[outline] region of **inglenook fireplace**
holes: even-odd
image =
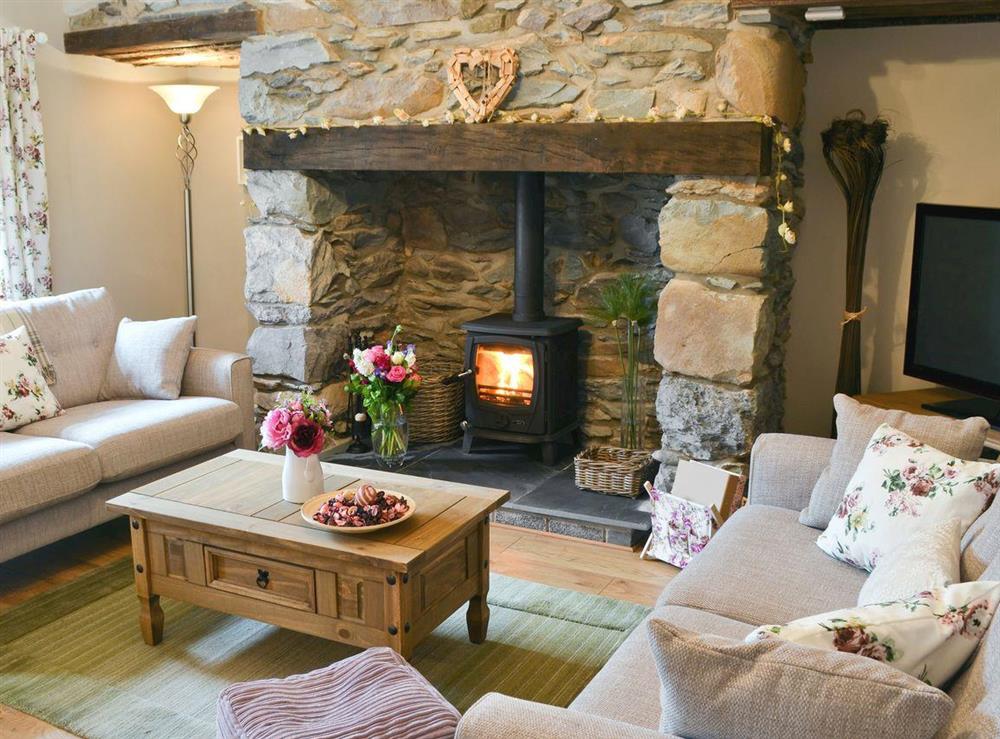
[[[514,299],[513,314],[499,313],[461,324],[466,333],[465,366],[471,373],[466,377],[464,437],[463,450],[469,452],[475,437],[511,442],[541,444],[543,461],[553,465],[557,458],[558,443],[570,439],[579,427],[577,407],[577,331],[582,322],[576,318],[546,317],[543,306],[544,274],[544,177],[543,173],[523,172],[517,174],[516,205]]]

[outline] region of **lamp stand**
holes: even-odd
[[[191,179],[197,154],[195,138],[189,127],[191,116],[187,114],[180,115],[181,131],[177,140],[176,156],[181,168],[184,187],[184,212],[186,265],[187,311],[189,316],[195,315],[194,288],[193,249],[193,239],[191,195]]]

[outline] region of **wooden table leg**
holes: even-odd
[[[412,654],[414,643],[412,636],[413,586],[408,573],[397,572],[390,575],[387,579],[389,585],[388,596],[386,600],[386,621],[388,625],[389,646],[398,652],[404,659],[409,660]]]
[[[133,559],[133,570],[140,607],[139,622],[143,640],[149,645],[154,646],[161,641],[164,621],[164,615],[159,603],[159,596],[152,592],[151,577],[145,519],[130,517],[130,529]]]
[[[469,600],[467,615],[467,625],[470,642],[480,644],[485,641],[488,629],[490,612],[487,599],[489,587],[489,522],[487,518],[480,527],[480,548],[478,561],[481,565],[479,581],[480,585],[477,594]]]
[[[138,596],[140,604],[140,628],[143,639],[149,646],[155,646],[161,641],[164,621],[164,615],[159,603],[159,595],[144,596]]]

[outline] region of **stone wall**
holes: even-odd
[[[519,79],[495,125],[571,125],[574,120],[674,118],[713,119],[771,115],[798,126],[804,82],[804,39],[799,28],[749,27],[733,21],[726,0],[253,0],[264,13],[266,34],[244,41],[241,59],[240,109],[247,124],[271,127],[357,125],[466,125],[447,85],[444,67],[454,46],[514,47],[520,56]],[[559,315],[582,315],[602,283],[623,271],[645,271],[664,285],[648,368],[660,438],[661,483],[668,483],[678,456],[717,461],[744,458],[756,434],[780,427],[784,386],[782,366],[791,278],[770,179],[663,177],[548,176],[547,181],[547,310]],[[247,229],[247,305],[261,323],[250,342],[262,405],[276,389],[306,386],[324,392],[341,405],[342,354],[349,329],[384,330],[399,320],[425,351],[458,358],[463,320],[511,307],[513,178],[485,174],[399,175],[260,172],[249,174],[248,188],[259,212]],[[612,337],[606,327],[588,326],[581,346],[585,431],[592,440],[613,440],[618,415],[618,369]],[[76,27],[103,25],[232,6],[232,2],[193,3],[188,0],[108,0],[77,16]],[[788,177],[797,184],[797,150],[786,158]]]

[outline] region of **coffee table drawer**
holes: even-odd
[[[308,568],[246,554],[205,546],[207,585],[212,588],[305,611],[316,612],[315,571]]]

